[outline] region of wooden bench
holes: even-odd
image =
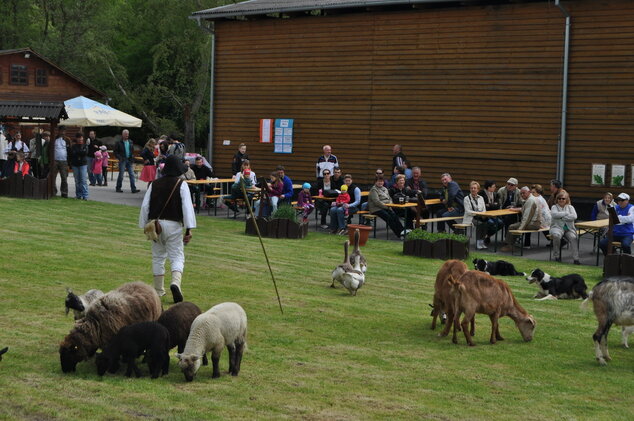
[[[451,217],[441,217],[435,218],[419,219],[418,221],[420,225],[425,225],[428,223],[430,223],[432,227],[432,233],[433,231],[433,223],[436,222],[446,221],[461,220],[463,219],[463,216],[455,216]],[[416,224],[416,220],[414,220],[414,224]]]
[[[216,194],[212,195],[205,195],[205,200],[213,200],[214,206],[214,216],[217,216],[218,200],[220,198],[222,198],[222,195]],[[207,207],[208,213],[209,216],[211,212],[211,207]]]
[[[550,230],[550,228],[542,228],[535,230],[508,230],[509,234],[515,236],[520,236],[520,256],[523,256],[524,242],[524,237],[526,234],[530,235],[533,233],[538,233],[545,232]],[[515,245],[515,241],[512,241],[512,254],[514,254]],[[538,248],[540,243],[540,238],[538,235]]]

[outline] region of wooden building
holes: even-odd
[[[521,185],[539,183],[545,185],[558,175],[575,199],[599,199],[605,190],[631,190],[634,154],[634,2],[626,0],[478,0],[375,0],[299,0],[295,1],[253,0],[242,3],[196,12],[191,17],[213,31],[212,146],[213,164],[219,173],[228,175],[232,156],[240,142],[246,142],[256,172],[264,174],[280,162],[287,166],[287,173],[297,182],[314,179],[314,166],[324,144],[331,144],[345,171],[353,174],[356,181],[369,183],[376,167],[390,169],[392,144],[400,144],[412,164],[422,166],[424,178],[434,187],[440,187],[439,174],[449,171],[465,190],[470,180],[494,179],[502,185],[510,175],[519,179]],[[266,118],[294,118],[293,154],[274,154],[272,144],[259,143],[259,120]],[[612,164],[626,165],[625,187],[591,186],[592,164],[605,164],[608,180]]]

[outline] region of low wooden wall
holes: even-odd
[[[25,176],[24,177],[18,174],[12,174],[10,177],[0,180],[0,196],[5,196],[17,198],[40,199],[49,199],[51,195],[48,188],[48,179],[38,179],[29,175]]]

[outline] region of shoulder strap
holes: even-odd
[[[163,207],[163,208],[159,214],[156,219],[160,219],[167,205],[170,201],[177,187],[181,185],[182,181],[182,179],[178,179],[173,188],[168,198]]]

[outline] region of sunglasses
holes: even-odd
[[[560,201],[564,201],[567,199],[565,198],[559,198],[556,200]]]
[[[379,175],[383,175],[383,172],[376,172],[375,174]]]
[[[330,175],[330,172],[323,172],[323,175]]]

